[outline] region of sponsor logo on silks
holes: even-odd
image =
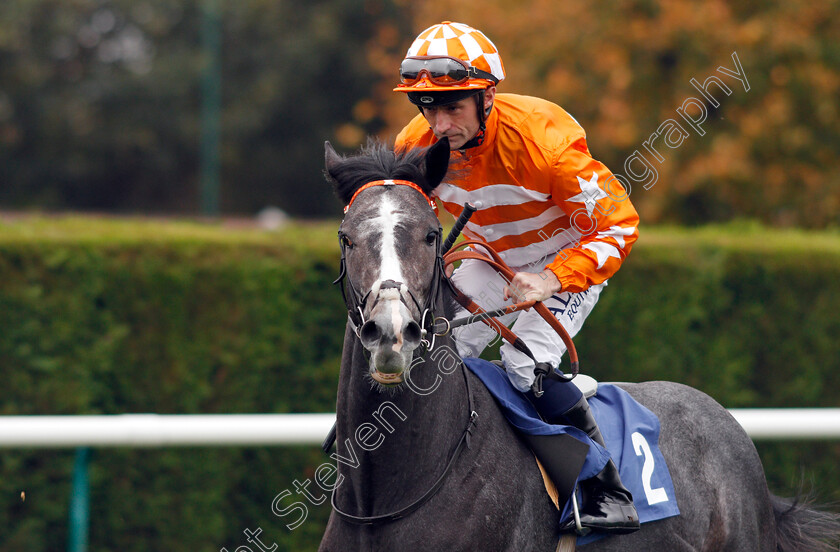
[[[433,103],[435,99],[431,96],[421,96],[420,99],[421,103],[428,104]]]
[[[561,320],[561,316],[566,315],[571,323],[573,322],[579,308],[583,303],[584,298],[592,291],[588,289],[579,293],[572,293],[566,292],[559,294],[554,294],[551,298],[562,304],[562,307],[552,306],[547,305],[548,310],[559,320]],[[565,296],[565,300],[562,298]]]

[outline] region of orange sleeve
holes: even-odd
[[[401,131],[397,136],[395,140],[394,149],[395,151],[399,151],[403,150],[406,146],[406,135],[408,131],[408,127],[404,127]]]
[[[618,270],[638,236],[639,217],[629,198],[625,188],[606,166],[591,157],[584,138],[579,138],[561,152],[554,164],[554,177],[551,183],[553,201],[569,215],[571,223],[570,233],[574,243],[572,247],[561,250],[546,267],[558,277],[564,291],[579,292],[608,279]]]

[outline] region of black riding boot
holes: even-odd
[[[582,505],[580,509],[580,521],[582,526],[593,530],[616,534],[629,533],[639,529],[639,518],[633,503],[632,494],[622,484],[618,470],[613,461],[609,460],[603,470],[594,477],[580,482]],[[563,414],[563,421],[585,432],[592,440],[600,445],[606,446],[596,421],[592,415],[586,399],[582,397],[578,402]],[[572,530],[576,528],[573,518],[563,526],[561,530]],[[555,423],[562,420],[554,420]]]

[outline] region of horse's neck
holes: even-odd
[[[441,473],[467,425],[469,402],[462,368],[458,367],[452,372],[452,355],[438,354],[433,360],[429,354],[425,363],[412,369],[411,388],[405,386],[393,393],[372,390],[370,380],[363,374],[369,368],[355,335],[347,344],[342,362],[337,409],[338,423],[337,453],[333,456],[339,463],[339,474],[350,481],[339,490],[340,503],[357,511],[359,515],[379,514],[405,505],[425,492]]]

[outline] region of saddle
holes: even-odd
[[[542,454],[538,454],[534,450],[536,461],[541,473],[546,491],[554,504],[559,509],[561,508],[560,499],[560,493],[554,481],[558,476],[552,477],[548,470],[539,459]],[[589,399],[597,394],[598,386],[598,380],[588,375],[579,373],[572,381],[582,393],[585,399]]]
[[[542,420],[534,407],[522,393],[513,387],[505,373],[495,364],[481,359],[467,358],[463,362],[480,379],[499,405],[506,419],[517,433],[522,436],[538,458],[560,459],[560,462],[537,461],[541,471],[546,490],[560,512],[561,524],[573,518],[576,500],[573,493],[577,482],[591,477],[603,457],[611,457],[617,466],[624,484],[632,493],[640,521],[644,523],[677,515],[679,511],[672,481],[666,462],[658,447],[660,424],[656,415],[632,398],[628,392],[612,383],[598,382],[590,376],[579,374],[573,381],[586,396],[607,445],[606,450],[594,443],[589,446],[583,443],[589,442],[584,433],[573,427],[548,424]],[[601,537],[602,533],[594,532],[587,536],[578,538],[578,545]],[[536,450],[535,443],[545,446],[547,450]]]

